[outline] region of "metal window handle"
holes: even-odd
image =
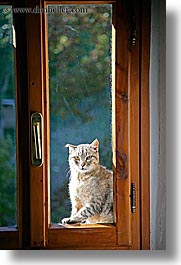
[[[41,143],[40,132],[40,122],[39,124],[38,122],[34,124],[33,127],[33,132],[35,147],[35,158],[38,159],[42,159]]]
[[[41,113],[36,112],[31,115],[31,157],[32,165],[35,166],[39,167],[40,166],[43,164],[43,139],[42,135],[43,131],[43,118]]]

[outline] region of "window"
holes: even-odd
[[[11,6],[7,6],[3,5],[5,6],[0,6],[0,51],[1,55],[0,72],[1,73],[0,78],[0,147],[0,180],[1,184],[0,191],[0,227],[7,226],[17,226],[17,196],[16,189],[17,185],[16,172],[16,101],[15,97],[14,74],[14,59],[13,36],[13,17],[12,10]]]
[[[13,10],[16,38],[15,63],[16,67],[15,76],[15,82],[17,86],[17,117],[16,122],[17,148],[17,202],[18,206],[17,217],[17,229],[8,231],[8,227],[0,232],[0,247],[9,248],[83,249],[143,249],[149,247],[149,129],[148,87],[149,51],[149,2],[143,5],[139,0],[135,5],[134,1],[85,1],[28,1],[28,6],[22,0],[17,4],[12,6],[16,8],[29,7],[19,16],[17,9]],[[58,225],[59,219],[65,214],[69,214],[67,190],[64,204],[59,201],[61,197],[56,198],[56,187],[64,191],[64,183],[55,182],[59,174],[65,177],[66,162],[68,153],[63,145],[72,140],[72,144],[89,141],[88,136],[91,132],[92,141],[99,134],[101,146],[105,145],[100,154],[102,161],[108,168],[112,167],[114,175],[114,224],[99,224],[63,227]],[[39,142],[37,146],[41,148],[42,162],[36,166],[32,164],[31,157],[32,147],[31,143],[32,137],[31,119],[34,113],[40,113],[42,118],[41,130],[35,134]],[[80,137],[81,126],[89,122],[84,137]],[[46,13],[48,8],[52,10],[56,7],[61,7],[63,11]],[[97,94],[97,101],[101,106],[101,111],[95,108],[95,98]],[[74,8],[75,14],[65,12],[67,8]],[[94,75],[91,69],[94,66],[98,74]],[[91,129],[96,127],[99,119],[99,131]],[[79,88],[80,83],[82,93],[78,94]],[[57,134],[60,129],[62,138]],[[75,125],[70,128],[67,124]],[[59,162],[65,164],[60,167]],[[71,89],[74,84],[76,89]],[[6,242],[3,247],[1,242]],[[98,83],[99,87],[93,87]],[[73,141],[77,135],[77,141]]]
[[[70,216],[70,200],[68,194],[69,169],[68,160],[68,152],[64,146],[68,143],[78,144],[91,142],[98,137],[100,145],[100,160],[107,168],[112,169],[111,118],[112,99],[111,98],[111,68],[112,64],[111,60],[112,40],[112,4],[92,5],[85,5],[48,5],[47,7],[50,13],[47,14],[48,28],[46,31],[48,35],[49,75],[50,119],[50,182],[51,190],[50,194],[51,204],[51,221],[56,224],[64,217]],[[51,10],[60,10],[60,12],[67,10],[67,13],[51,13]],[[75,9],[76,13],[72,13]]]
[[[29,215],[28,211],[29,205],[29,188],[25,184],[29,185],[29,143],[28,112],[28,92],[27,73],[26,50],[26,30],[25,15],[19,16],[13,12],[13,7],[16,7],[18,1],[3,1],[3,5],[0,5],[0,10],[1,14],[0,18],[1,22],[0,30],[1,34],[0,40],[1,46],[1,72],[0,76],[1,84],[0,92],[1,102],[1,112],[0,116],[3,139],[0,149],[1,158],[4,159],[4,155],[6,155],[7,162],[1,161],[0,166],[2,170],[0,174],[1,182],[4,177],[4,174],[7,174],[5,180],[0,189],[0,205],[4,207],[4,203],[6,200],[6,210],[4,211],[0,210],[0,219],[4,221],[0,226],[0,249],[14,249],[21,248],[23,244],[25,247],[29,238]],[[2,147],[6,145],[4,154]],[[22,0],[18,4],[22,5]],[[22,237],[22,230],[24,235]]]
[[[31,107],[31,112],[40,111],[44,118],[44,150],[45,154],[43,167],[37,168],[31,167],[31,225],[32,234],[31,245],[35,247],[44,245],[50,248],[118,248],[140,248],[140,209],[139,205],[140,199],[140,168],[139,151],[140,145],[139,128],[140,97],[139,82],[140,67],[139,54],[139,36],[135,45],[134,40],[136,28],[135,18],[137,20],[139,15],[138,6],[110,1],[101,1],[92,3],[70,2],[57,2],[45,1],[41,8],[64,9],[76,6],[77,10],[90,7],[91,18],[82,13],[74,15],[66,12],[53,14],[42,14],[42,24],[36,19],[37,25],[42,25],[41,32],[42,44],[41,48],[38,39],[29,42],[29,52],[39,54],[35,61],[41,62],[36,69],[36,75],[34,67],[30,70],[31,89],[30,102],[34,101]],[[60,154],[64,162],[66,159],[64,145],[68,139],[64,139],[62,144],[57,144],[66,136],[65,125],[68,121],[72,124],[77,118],[71,119],[71,115],[75,115],[75,109],[80,111],[76,113],[77,116],[82,114],[80,109],[84,107],[83,101],[74,95],[70,104],[71,90],[67,92],[66,88],[72,89],[72,85],[77,86],[75,67],[79,68],[79,78],[84,70],[84,78],[79,81],[81,86],[88,80],[92,73],[86,74],[86,67],[82,68],[79,64],[81,59],[85,61],[90,59],[90,53],[94,50],[95,42],[87,42],[85,50],[79,46],[80,39],[76,37],[79,32],[88,36],[89,31],[84,32],[79,18],[94,20],[92,8],[105,5],[111,6],[112,12],[112,75],[114,76],[111,89],[112,95],[112,145],[114,180],[114,224],[97,225],[65,228],[57,225],[60,207],[56,210],[52,209],[54,204],[53,186],[60,186],[54,183],[53,174],[62,175],[59,164],[59,158],[54,152],[61,148]],[[56,129],[62,121],[60,115],[68,115],[65,111],[69,111],[70,115],[61,127],[63,138],[57,140]],[[31,34],[32,23],[36,23],[32,16],[29,20],[29,34]],[[136,197],[136,211],[132,208],[133,192]],[[36,94],[36,100],[34,96],[36,84],[40,84],[41,89]],[[54,111],[59,111],[59,118],[53,119]],[[33,34],[37,36],[39,31],[36,25]],[[29,61],[31,66],[35,58],[30,56]],[[73,128],[71,134],[72,140],[75,138]],[[87,93],[85,83],[83,93]],[[88,115],[89,111],[83,111],[84,115]],[[132,188],[136,186],[136,195]],[[43,64],[47,64],[45,68],[41,68]],[[72,45],[71,53],[68,48]],[[67,68],[68,63],[70,67],[69,72]],[[74,89],[74,94],[79,90]],[[62,205],[58,200],[58,205]],[[66,54],[68,50],[70,54]]]

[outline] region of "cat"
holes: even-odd
[[[72,208],[71,215],[70,217],[62,219],[62,224],[81,223],[113,223],[113,175],[112,171],[108,170],[103,166],[99,164],[99,143],[96,138],[91,144],[81,144],[77,146],[70,144],[65,145],[69,148],[69,163],[71,175],[69,185],[69,191]]]

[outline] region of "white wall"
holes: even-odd
[[[166,249],[166,171],[165,167],[166,155],[166,147],[165,143],[166,135],[165,127],[166,127],[166,80],[165,68],[166,62],[165,56],[166,40],[166,12],[165,7],[166,1],[162,0],[152,0],[151,19],[151,54],[150,77],[150,91],[151,133],[151,159],[150,163],[151,167],[151,215],[151,239],[150,243],[151,249],[161,250]]]

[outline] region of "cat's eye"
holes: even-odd
[[[90,160],[94,157],[90,155],[91,156],[87,156],[86,159],[86,160]]]
[[[75,155],[74,160],[79,161],[80,161],[80,160],[79,156],[76,156]]]

